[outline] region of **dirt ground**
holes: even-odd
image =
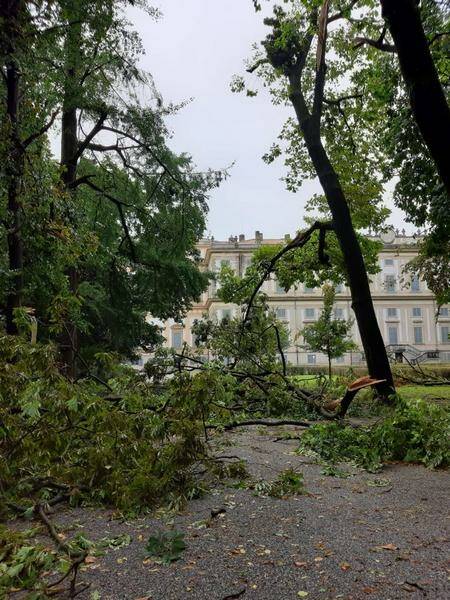
[[[91,509],[63,510],[53,518],[61,525],[75,524],[68,533],[81,532],[91,540],[127,534],[132,538],[128,544],[116,549],[108,549],[104,556],[95,557],[83,569],[80,579],[90,584],[89,589],[77,597],[84,600],[189,600],[292,600],[300,598],[317,599],[450,599],[450,584],[448,499],[449,473],[412,465],[389,465],[376,475],[353,469],[351,478],[337,478],[324,475],[321,467],[309,457],[296,454],[297,440],[279,440],[280,428],[262,429],[250,427],[225,434],[217,454],[239,456],[247,461],[249,470],[255,479],[273,480],[281,470],[291,467],[303,472],[307,493],[282,499],[255,496],[252,490],[224,486],[200,499],[191,501],[183,513],[175,516],[148,517],[126,521],[113,519],[110,512]],[[172,528],[184,533],[187,547],[180,560],[166,566],[145,558],[145,546],[149,536]],[[291,434],[300,435],[296,427],[286,427]]]

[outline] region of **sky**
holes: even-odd
[[[267,166],[261,158],[275,140],[284,122],[294,112],[288,107],[273,106],[265,89],[254,98],[230,92],[230,83],[233,75],[245,73],[244,60],[250,56],[252,44],[264,38],[267,32],[260,13],[255,13],[251,0],[156,0],[152,3],[162,11],[162,18],[156,22],[136,8],[128,9],[128,17],[141,36],[145,52],[140,67],[151,73],[165,103],[176,103],[192,99],[176,116],[170,118],[168,124],[173,133],[170,145],[175,151],[189,153],[200,170],[209,168],[222,169],[232,164],[229,178],[210,194],[207,234],[219,239],[226,239],[231,235],[243,234],[252,238],[256,230],[263,232],[265,238],[282,237],[287,233],[294,233],[302,225],[305,201],[321,188],[317,181],[305,181],[297,193],[288,192],[280,178],[286,173],[281,159]],[[389,222],[395,227],[405,227],[403,213],[394,208]],[[392,209],[389,192],[385,203]]]

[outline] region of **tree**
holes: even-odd
[[[262,43],[265,52],[248,68],[250,72],[261,71],[268,85],[275,89],[274,94],[278,102],[289,101],[296,113],[297,125],[295,130],[290,122],[291,139],[295,139],[296,151],[304,143],[309,159],[324,191],[327,208],[332,218],[332,228],[338,240],[344,258],[346,273],[352,297],[352,303],[365,352],[370,374],[377,379],[386,380],[387,384],[379,387],[387,399],[392,390],[393,381],[388,359],[373,307],[364,260],[352,220],[352,215],[358,224],[363,222],[364,217],[370,214],[371,201],[375,206],[380,193],[375,180],[367,171],[368,165],[373,164],[373,154],[368,149],[356,163],[357,169],[352,166],[356,154],[350,152],[348,143],[344,145],[346,157],[338,147],[341,141],[339,133],[329,125],[324,107],[329,106],[339,110],[340,104],[347,99],[343,96],[331,99],[325,94],[327,79],[327,36],[329,23],[338,19],[330,13],[330,2],[323,2],[319,13],[319,2],[301,2],[295,4],[289,13],[275,6],[273,18],[264,20],[273,30]],[[334,67],[343,77],[342,67],[336,59]],[[334,164],[330,156],[340,156],[341,163]],[[321,199],[315,199],[316,204],[323,206]],[[305,162],[298,160],[301,168]]]
[[[449,21],[448,6],[444,3],[428,0],[417,2],[380,2],[386,10],[381,15],[380,3],[360,2],[353,11],[351,6],[340,15],[346,23],[341,44],[345,44],[355,66],[349,72],[352,83],[346,94],[361,94],[361,102],[366,105],[365,116],[358,123],[372,146],[377,148],[379,165],[384,182],[394,182],[394,203],[405,212],[407,221],[422,229],[419,258],[407,268],[426,280],[439,302],[448,294],[443,285],[448,280],[437,275],[449,260],[450,221],[447,217],[450,210],[450,197],[426,137],[433,135],[435,149],[442,159],[447,119],[444,114],[448,110],[445,99],[448,87],[449,49],[448,25]],[[396,43],[389,26],[392,18],[396,23],[400,46]],[[418,112],[428,133],[423,134],[417,119],[417,102],[421,107]],[[412,28],[420,28],[420,34],[412,35]],[[425,100],[427,93],[433,97],[429,104]],[[406,61],[407,74],[401,64]],[[411,46],[407,53],[405,43]],[[433,109],[435,101],[440,107]],[[436,133],[436,122],[440,124]]]
[[[40,2],[38,13],[25,24],[34,30],[14,46],[24,83],[21,93],[21,149],[28,142],[19,194],[21,226],[19,231],[24,248],[20,302],[36,311],[40,339],[58,339],[65,348],[66,373],[74,376],[75,356],[90,355],[99,349],[116,351],[129,357],[138,346],[151,347],[158,339],[158,331],[147,322],[148,313],[161,318],[180,318],[207,285],[208,276],[198,270],[199,256],[195,246],[204,231],[208,191],[222,181],[223,171],[196,172],[190,155],[173,153],[166,143],[170,135],[164,119],[182,107],[165,104],[155,89],[151,77],[136,68],[141,50],[139,38],[124,20],[121,9],[126,2],[76,2]],[[46,133],[56,117],[60,117],[61,160],[59,165],[49,151]],[[7,252],[0,255],[1,294],[8,269]],[[2,180],[1,216],[4,220],[7,198]],[[32,10],[31,3],[23,2],[24,15]],[[146,104],[139,102],[143,86],[146,92]],[[2,247],[6,247],[5,229],[0,235]],[[11,155],[10,143],[5,154]]]
[[[382,14],[387,23],[395,45],[401,70],[409,97],[412,112],[429,151],[434,161],[447,193],[450,198],[450,174],[448,150],[448,141],[450,137],[450,110],[430,50],[430,43],[425,34],[421,19],[419,4],[416,0],[381,0]],[[437,36],[449,34],[448,32],[436,32]]]
[[[328,371],[330,382],[332,378],[332,359],[338,358],[344,355],[348,351],[356,347],[350,338],[353,321],[351,320],[337,319],[333,317],[333,310],[335,298],[335,290],[333,286],[327,284],[322,287],[323,295],[323,309],[318,319],[315,323],[305,326],[301,333],[307,348],[315,352],[320,352],[327,355],[328,361]]]
[[[447,149],[448,109],[445,96],[448,85],[449,51],[448,25],[449,21],[448,6],[444,3],[426,0],[420,3],[402,2],[381,2],[387,22],[383,22],[379,11],[366,12],[363,20],[347,15],[349,24],[348,43],[353,43],[359,62],[358,72],[354,74],[354,89],[363,90],[374,121],[378,124],[374,131],[372,142],[384,156],[380,161],[385,180],[395,179],[394,203],[405,212],[407,220],[423,230],[419,258],[407,267],[409,271],[415,270],[427,283],[440,304],[449,294],[448,277],[441,277],[449,258],[450,224],[448,216],[450,209],[450,197],[445,182],[449,170],[446,164],[442,175],[442,159],[447,160]],[[392,21],[399,43],[389,37],[393,27],[387,27]],[[405,47],[409,39],[410,51]],[[412,26],[416,32],[412,36]]]
[[[9,129],[5,155],[6,163],[5,174],[8,202],[8,232],[7,236],[9,261],[9,269],[12,275],[11,290],[7,296],[6,317],[6,328],[8,333],[13,334],[17,333],[17,328],[13,319],[14,309],[20,306],[22,299],[23,277],[22,271],[23,261],[23,245],[21,235],[21,218],[19,193],[23,171],[23,155],[18,124],[20,68],[15,55],[15,48],[20,30],[20,21],[22,16],[23,6],[19,0],[4,3],[1,8],[2,36],[1,43],[3,59],[2,68],[6,86],[6,118],[5,123]]]
[[[29,154],[35,143],[53,124],[56,114],[49,116],[47,122],[42,123],[43,112],[38,103],[34,104],[36,94],[29,94],[30,103],[24,102],[25,89],[29,86],[35,91],[37,83],[28,75],[26,67],[31,58],[24,51],[28,39],[36,35],[39,27],[38,20],[32,20],[27,2],[19,0],[8,0],[0,5],[0,45],[2,81],[4,85],[1,90],[2,111],[0,115],[0,130],[2,138],[0,148],[1,175],[0,184],[0,211],[1,219],[6,231],[7,265],[8,274],[6,280],[5,316],[7,333],[14,335],[19,332],[14,319],[16,310],[22,305],[24,286],[23,200],[24,184],[24,176],[31,160]],[[26,118],[33,114],[33,128]]]

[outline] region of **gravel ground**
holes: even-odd
[[[83,600],[98,598],[105,600],[231,600],[238,597],[243,600],[346,599],[450,599],[449,573],[447,493],[449,478],[448,472],[428,470],[420,466],[389,465],[377,475],[356,471],[347,479],[324,476],[321,468],[308,457],[295,454],[296,440],[276,440],[280,433],[279,428],[263,431],[253,428],[226,433],[218,454],[239,456],[247,460],[249,471],[257,479],[273,480],[281,470],[290,467],[303,471],[308,494],[282,499],[255,497],[252,491],[224,486],[200,499],[191,501],[183,513],[171,518],[145,518],[127,521],[114,520],[110,512],[85,509],[66,510],[54,516],[59,525],[75,524],[75,530],[94,540],[124,534],[131,535],[131,543],[118,549],[108,549],[105,555],[94,559],[82,569],[81,580],[90,583],[90,589],[77,597]],[[187,548],[180,560],[167,567],[145,559],[145,545],[149,535],[171,528],[184,532]],[[222,514],[211,519],[211,510],[224,509]],[[295,434],[296,428],[284,428]]]

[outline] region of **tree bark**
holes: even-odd
[[[382,14],[387,23],[397,51],[400,67],[408,92],[412,111],[420,131],[434,161],[441,179],[450,197],[450,110],[443,90],[429,49],[429,45],[422,24],[417,0],[381,0]]]
[[[0,13],[3,23],[2,44],[6,57],[5,65],[6,69],[6,119],[9,127],[5,170],[7,185],[7,216],[6,223],[7,231],[8,265],[11,276],[11,280],[6,300],[5,314],[6,318],[6,334],[14,335],[18,333],[17,325],[14,320],[14,310],[22,305],[23,285],[23,244],[21,232],[22,223],[20,194],[24,168],[23,150],[19,133],[19,106],[20,72],[19,66],[14,56],[17,40],[20,30],[19,21],[22,8],[20,0],[12,0],[1,6]]]

